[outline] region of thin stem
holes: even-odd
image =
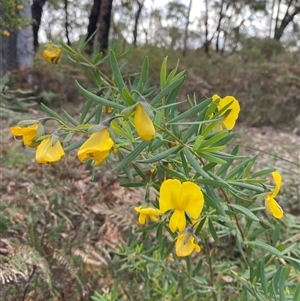
[[[210,274],[210,284],[213,288],[214,285],[214,281],[213,272],[212,262],[210,254],[210,250],[209,250],[207,238],[204,239],[205,243],[205,246],[207,258],[209,266]],[[213,299],[216,301],[217,301],[217,296],[215,292],[213,290]]]

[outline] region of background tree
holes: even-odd
[[[100,49],[105,52],[108,48],[109,33],[110,27],[111,18],[112,6],[113,0],[102,0],[101,2],[100,13],[98,23],[97,43],[100,45]]]
[[[32,14],[32,18],[33,22],[32,24],[34,44],[34,51],[36,52],[39,46],[38,34],[41,22],[42,15],[43,11],[43,7],[45,3],[48,0],[33,0],[32,7],[31,5]]]
[[[89,17],[89,21],[87,29],[87,41],[89,38],[89,44],[90,48],[93,46],[94,40],[95,35],[94,35],[97,29],[97,25],[100,13],[100,9],[102,0],[94,0],[93,3]]]

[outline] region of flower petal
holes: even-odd
[[[218,106],[218,110],[220,110],[224,107],[230,103],[232,104],[228,107],[228,108],[222,115],[226,113],[229,109],[231,111],[224,117],[222,121],[226,128],[226,129],[231,130],[234,126],[237,119],[239,115],[240,110],[240,106],[238,101],[232,96],[226,96],[226,97],[221,99]]]
[[[272,174],[275,184],[275,185],[272,195],[274,199],[278,194],[280,190],[282,181],[282,178],[279,172],[275,171],[276,172],[272,172]]]
[[[138,103],[136,107],[136,109],[134,119],[134,123],[136,130],[138,134],[143,140],[148,141],[149,141],[154,137],[155,133],[155,129],[152,121],[144,109],[142,104]]]
[[[106,158],[109,154],[110,149],[113,147],[114,143],[112,139],[110,138],[108,130],[105,128],[101,130],[101,131],[93,133],[87,141],[79,148],[78,153],[78,159],[82,162],[83,162],[87,159],[95,160],[95,162],[94,162],[96,166],[101,164]]]
[[[179,199],[181,188],[182,185],[180,181],[176,179],[168,179],[161,184],[160,190],[159,207],[162,213],[164,213],[169,210],[171,209],[178,208]]]
[[[11,134],[14,136],[22,136],[24,145],[29,146],[31,146],[33,142],[34,139],[36,139],[36,136],[39,125],[39,123],[38,122],[26,127],[15,126],[10,128]]]
[[[143,208],[144,207],[140,206],[134,208],[136,212],[137,212],[140,214],[138,220],[140,224],[144,225],[146,223],[148,216],[151,220],[155,221],[158,221],[157,215],[161,215],[161,211],[159,209],[148,206]]]
[[[176,209],[175,209],[171,217],[169,222],[169,226],[172,232],[175,232],[177,229],[180,233],[181,232],[185,229],[186,225],[186,219],[184,211]]]
[[[183,183],[181,188],[178,205],[178,209],[184,210],[185,212],[189,213],[191,217],[195,219],[198,218],[202,211],[204,203],[204,199],[203,194],[199,186],[194,183],[193,183],[189,181]]]
[[[282,209],[273,197],[273,195],[271,194],[267,194],[266,197],[265,206],[269,213],[273,215],[275,218],[280,219],[283,217],[283,211]]]
[[[56,140],[58,141],[52,146],[52,136],[50,136],[42,140],[42,141],[38,146],[36,152],[36,161],[39,163],[53,163],[59,161],[65,154],[64,150],[62,147],[60,140]]]
[[[179,235],[176,241],[175,249],[177,257],[183,257],[188,256],[195,250],[196,252],[200,252],[201,249],[200,246],[194,243],[194,237],[192,236],[190,236],[187,240],[186,237],[187,234],[184,233]]]

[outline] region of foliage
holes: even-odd
[[[23,8],[23,1],[21,0],[3,0],[0,4],[0,8],[3,13],[3,16],[1,13],[0,20],[0,34],[5,36],[9,36],[11,31],[19,30],[24,27],[30,24],[31,20],[23,16],[20,16],[18,12],[22,10]]]
[[[95,293],[92,300],[200,300],[295,300],[298,290],[300,264],[299,257],[299,221],[288,214],[280,221],[266,218],[265,206],[261,206],[262,201],[268,202],[267,195],[273,199],[277,194],[281,184],[276,180],[275,189],[270,194],[267,176],[275,169],[269,168],[252,172],[257,157],[240,156],[238,144],[230,150],[226,148],[235,134],[226,127],[225,120],[233,114],[234,97],[224,105],[223,99],[217,96],[199,102],[195,95],[183,99],[178,95],[185,78],[185,71],[178,71],[178,64],[169,72],[166,57],[161,64],[159,88],[148,86],[149,60],[145,57],[139,75],[124,73],[125,64],[119,67],[118,60],[126,55],[119,48],[112,50],[106,58],[96,49],[91,60],[81,54],[86,42],[83,36],[76,51],[63,43],[60,44],[72,61],[89,69],[94,88],[86,89],[76,81],[77,88],[87,100],[79,119],[72,116],[64,109],[63,117],[45,105],[41,107],[49,117],[35,121],[44,125],[48,136],[36,136],[36,143],[40,145],[52,136],[52,145],[61,140],[65,152],[71,154],[76,149],[84,150],[85,158],[89,158],[95,179],[97,173],[95,165],[101,164],[104,159],[111,164],[121,179],[121,186],[135,190],[142,188],[143,196],[138,204],[141,209],[154,208],[161,211],[156,221],[139,228],[133,233],[127,222],[121,220],[128,219],[133,209],[126,207],[117,214],[111,212],[111,220],[124,229],[129,230],[127,243],[114,248],[113,258],[107,269],[114,279],[118,279],[120,284],[103,293]],[[84,286],[76,270],[78,254],[83,262],[89,262],[80,248],[85,236],[94,232],[88,227],[66,238],[64,250],[57,249],[57,239],[61,234],[61,227],[69,227],[73,224],[64,212],[59,210],[62,205],[59,197],[53,194],[50,208],[56,208],[52,214],[60,215],[66,224],[51,222],[51,212],[44,211],[44,221],[39,225],[35,219],[31,224],[44,229],[36,232],[47,234],[39,236],[42,243],[27,243],[43,254],[32,265],[46,266],[42,258],[47,254],[47,260],[60,262],[75,280],[84,296]],[[193,209],[180,205],[181,199],[185,200],[183,191],[174,206],[171,198],[171,216],[161,204],[174,192],[167,187],[168,179],[177,179],[174,191],[184,182],[194,191],[201,188],[204,198],[203,213],[198,217],[194,216]],[[201,253],[182,259],[177,252],[179,237],[182,233],[195,239]],[[96,142],[93,150],[89,151],[93,135],[105,131],[105,137],[101,139],[101,145],[111,145],[107,132],[113,141],[114,147],[111,153],[105,148],[99,156]],[[108,59],[113,74],[109,77],[98,67]],[[187,227],[171,225],[173,216],[179,215],[178,221],[186,220]],[[54,129],[46,126],[49,118],[59,125]],[[64,205],[73,213],[72,202],[69,198]],[[183,113],[177,109],[182,102],[188,107]],[[154,138],[152,134],[151,119],[156,132]],[[67,188],[59,185],[55,187],[63,191]],[[42,269],[45,275],[49,275],[47,268]],[[200,192],[192,192],[191,198]],[[24,270],[21,264],[16,270]],[[44,153],[51,153],[51,147]],[[140,114],[146,118],[136,118]],[[187,212],[183,216],[181,210]],[[49,286],[50,281],[44,280]],[[228,257],[230,247],[232,251]]]

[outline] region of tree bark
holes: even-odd
[[[69,37],[69,22],[68,5],[68,0],[64,0],[64,4],[65,16],[65,30],[67,42],[68,47],[69,46],[71,46],[71,43]]]
[[[210,43],[208,39],[208,0],[205,0],[205,38],[204,49],[207,56],[209,56],[209,45]]]
[[[42,16],[43,8],[44,5],[47,0],[33,0],[32,6],[31,7],[33,23],[32,27],[33,31],[33,39],[34,51],[37,52],[39,45],[38,37],[38,33],[41,21]]]
[[[221,30],[221,23],[224,16],[223,14],[223,10],[224,0],[222,0],[221,3],[219,17],[218,23],[216,31],[217,31],[216,44],[216,52],[219,52],[220,48],[219,50],[219,42]]]
[[[97,42],[99,43],[101,51],[106,52],[108,48],[109,35],[110,23],[111,18],[112,4],[113,0],[102,0],[98,25],[98,29]]]
[[[144,1],[141,1],[137,0],[136,2],[138,6],[137,12],[136,12],[135,16],[135,20],[133,34],[133,44],[136,48],[137,44],[137,32],[139,20],[144,3]]]
[[[188,31],[188,28],[190,21],[189,22],[190,17],[190,13],[192,4],[192,0],[190,0],[189,7],[188,6],[188,11],[186,19],[185,31],[184,38],[184,43],[182,55],[184,57],[186,55],[187,49]]]
[[[277,14],[275,31],[274,32],[274,40],[276,40],[280,41],[281,38],[284,32],[284,31],[290,22],[292,22],[295,16],[300,13],[300,6],[296,6],[295,5],[294,10],[290,15],[289,10],[290,8],[293,1],[294,0],[290,0],[290,1],[286,10],[285,16],[283,18],[279,26],[278,25],[278,14]]]
[[[23,28],[17,32],[17,42],[16,46],[18,65],[18,69],[22,70],[33,67],[34,47],[33,41],[34,41],[33,37],[33,33],[32,26],[30,25],[25,28]],[[31,21],[32,17],[32,14],[30,1],[28,0],[27,1],[23,1],[23,8],[20,12],[20,16],[24,17]]]
[[[100,9],[102,0],[94,0],[94,1],[89,18],[89,23],[87,29],[87,35],[86,40],[90,40],[89,41],[88,43],[91,48],[93,47],[94,39],[95,35],[94,35],[97,29],[97,25],[100,13]]]

